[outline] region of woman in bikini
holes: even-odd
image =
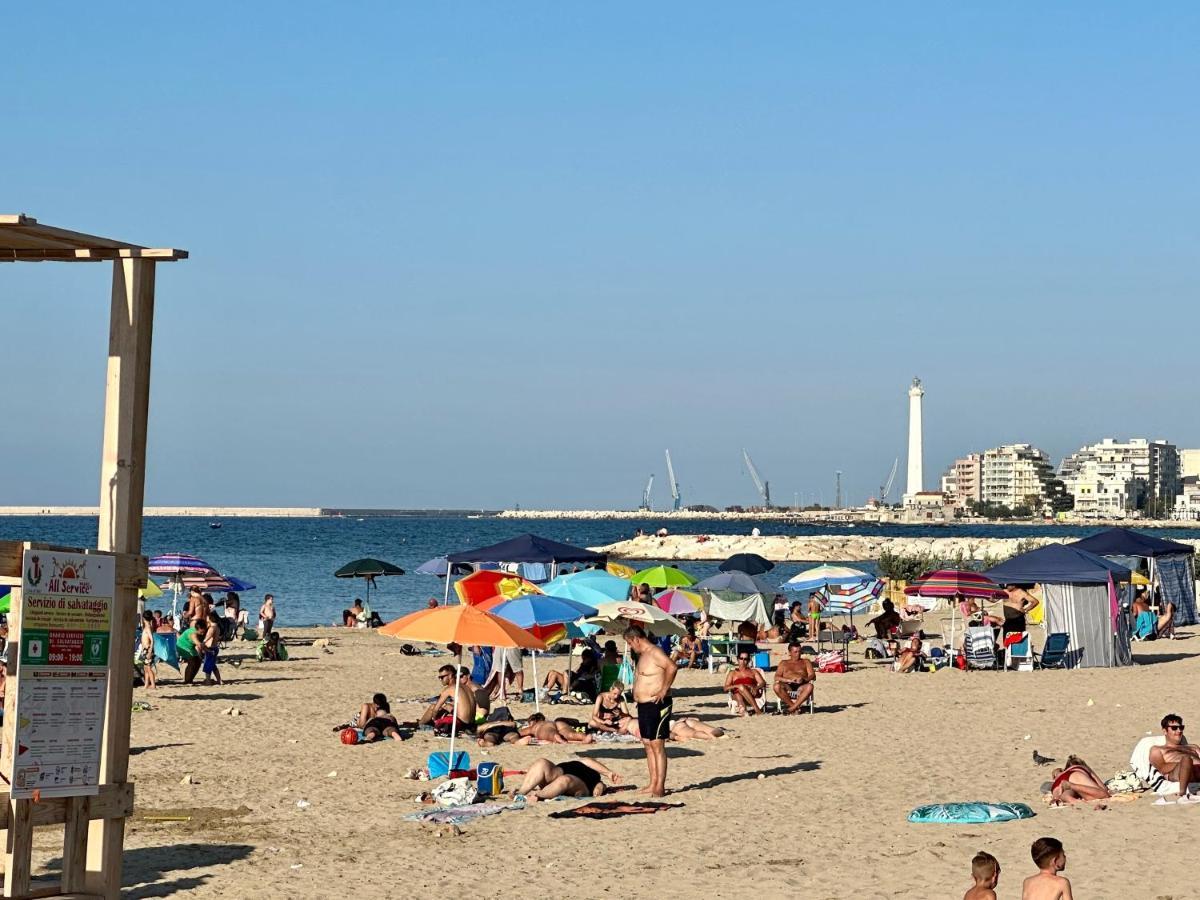
[[[729,672],[725,682],[724,689],[731,697],[737,705],[739,715],[751,715],[761,713],[762,709],[757,700],[764,695],[766,684],[761,672],[749,666],[751,657],[747,651],[739,652],[737,667]]]
[[[383,694],[375,694],[371,703],[365,704],[360,712],[360,721],[363,725],[362,743],[371,743],[387,738],[398,740],[404,740],[405,736],[400,732],[397,720],[390,710],[390,705]],[[369,714],[369,718],[363,719],[364,715]]]
[[[630,716],[623,699],[624,684],[617,680],[609,689],[598,696],[595,703],[592,716],[588,724],[589,728],[594,731],[608,733],[620,733],[622,721]]]
[[[570,760],[557,765],[546,759],[540,757],[530,765],[523,782],[515,794],[524,796],[528,802],[551,799],[560,796],[578,797],[601,796],[605,791],[603,780],[606,776],[614,785],[621,782],[620,776],[596,760],[588,758]]]
[[[1087,801],[1103,800],[1112,796],[1102,779],[1079,757],[1072,755],[1067,758],[1066,768],[1054,769],[1051,793],[1054,800],[1058,805]]]

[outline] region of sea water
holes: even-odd
[[[443,597],[444,583],[439,577],[414,574],[416,568],[432,557],[488,545],[528,532],[579,546],[597,546],[628,538],[638,528],[651,532],[666,524],[672,531],[717,534],[748,534],[757,526],[763,535],[878,534],[901,537],[1082,537],[1099,529],[1086,527],[992,526],[795,526],[778,521],[658,520],[651,514],[636,520],[475,518],[432,516],[344,518],[226,518],[216,530],[203,518],[149,517],[144,520],[143,552],[148,556],[174,552],[196,554],[221,572],[256,584],[257,590],[243,594],[243,604],[254,616],[264,591],[276,595],[279,626],[307,626],[339,622],[341,612],[366,591],[362,579],[334,579],[333,572],[346,563],[362,557],[375,557],[399,565],[408,575],[378,579],[370,601],[385,621],[426,606],[429,596]],[[39,541],[79,547],[96,546],[97,522],[93,517],[0,517],[0,539]],[[769,584],[778,585],[812,563],[781,563],[763,578]],[[685,562],[678,566],[701,580],[718,571],[718,562]],[[1200,528],[1155,530],[1165,538],[1200,537]],[[148,606],[170,608],[170,595]],[[845,561],[872,572],[872,562]],[[636,568],[655,564],[638,560]]]

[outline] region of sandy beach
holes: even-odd
[[[1198,897],[1191,835],[1200,823],[1200,808],[1154,806],[1150,795],[1100,811],[1046,808],[1038,788],[1050,773],[1031,762],[1032,750],[1060,759],[1078,752],[1106,777],[1126,766],[1131,747],[1170,710],[1196,722],[1195,686],[1200,669],[1195,639],[1137,646],[1139,666],[1129,669],[997,673],[945,671],[901,677],[859,660],[849,674],[819,677],[814,716],[730,718],[717,674],[683,671],[677,682],[675,708],[732,728],[733,738],[669,746],[671,800],[682,808],[606,821],[549,819],[549,814],[585,801],[549,802],[465,824],[460,833],[404,820],[427,783],[402,778],[447,741],[422,732],[406,742],[344,747],[332,730],[376,690],[388,693],[399,719],[416,718],[422,704],[400,700],[432,695],[436,668],[448,658],[402,656],[397,642],[371,633],[324,628],[286,631],[292,659],[282,663],[254,663],[247,644],[238,644],[224,657],[225,687],[183,686],[172,672],[157,693],[134,691],[156,708],[134,713],[132,745],[137,810],[128,832],[125,875],[130,897],[306,897],[420,895],[433,897],[546,895],[591,897],[648,892],[664,896],[957,897],[968,887],[969,858],[981,848],[999,857],[1004,870],[998,896],[1018,897],[1020,878],[1031,872],[1028,845],[1042,834],[1064,841],[1078,897]],[[1031,821],[986,826],[911,825],[904,818],[914,805],[953,800],[1024,801],[1038,813]],[[645,784],[644,756],[637,743],[578,747],[637,784]],[[572,755],[564,746],[504,747],[484,755],[471,743],[472,763],[491,758],[519,770],[541,755],[559,761]],[[35,865],[53,864],[59,854],[49,830],[40,833]],[[555,706],[566,715],[579,715],[584,706]],[[329,653],[311,642],[330,637]]]

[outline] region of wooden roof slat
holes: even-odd
[[[168,261],[188,258],[187,251],[174,248],[150,248],[128,242],[63,229],[41,224],[35,218],[20,214],[0,214],[0,262],[33,261],[92,261],[125,258],[140,258]]]

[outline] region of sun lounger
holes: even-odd
[[[1068,668],[1067,652],[1070,642],[1070,636],[1066,633],[1050,633],[1047,638],[1040,655],[1035,654],[1035,661],[1038,667],[1043,669],[1052,668]]]

